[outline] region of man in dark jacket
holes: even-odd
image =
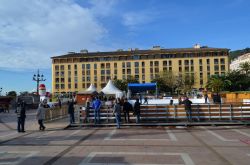
[[[134,104],[134,113],[136,116],[136,123],[140,123],[140,103],[138,98],[137,98],[135,103]]]
[[[187,117],[187,119],[190,123],[192,120],[192,111],[191,106],[192,102],[190,101],[188,97],[185,97],[185,99],[182,103],[184,104]]]
[[[131,104],[129,103],[127,98],[124,99],[123,109],[125,120],[125,122],[130,123],[130,119],[129,114],[130,111],[133,111],[133,108]]]
[[[74,103],[73,99],[69,102],[68,107],[68,113],[70,116],[70,124],[73,124],[75,122],[74,113]]]
[[[26,105],[24,101],[18,100],[17,105],[16,111],[17,115],[17,128],[18,132],[25,132],[25,128],[24,130],[25,125],[26,111]]]

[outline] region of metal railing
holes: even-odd
[[[242,121],[250,121],[250,104],[192,104],[192,118],[195,121],[231,121],[235,120]],[[145,122],[150,122],[152,121],[157,122],[174,122],[186,120],[187,118],[185,109],[183,105],[154,105],[141,105],[141,120]],[[114,123],[115,117],[114,117],[112,108],[108,108],[107,106],[102,106],[100,115],[102,116],[100,118],[103,123]],[[82,123],[85,118],[85,114],[80,105],[78,105],[76,109],[79,124]],[[92,123],[94,119],[94,110],[90,108],[88,119]],[[135,120],[135,117],[131,111],[130,114],[130,120]],[[123,118],[123,112],[121,117]]]

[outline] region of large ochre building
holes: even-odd
[[[83,50],[79,53],[71,52],[65,55],[51,57],[52,61],[52,93],[62,93],[83,91],[89,87],[92,82],[99,90],[105,86],[109,79],[126,79],[131,76],[137,79],[141,83],[145,83],[149,82],[160,74],[163,70],[171,71],[175,74],[182,73],[187,73],[193,75],[195,78],[194,88],[204,88],[209,77],[214,74],[223,75],[229,70],[229,49],[223,48],[215,48],[203,47],[196,45],[192,48],[161,49],[163,48],[156,46],[148,50],[130,49],[126,51],[120,49],[112,52],[88,52],[87,50]]]

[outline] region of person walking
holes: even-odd
[[[134,110],[133,109],[133,108],[131,104],[129,103],[127,98],[124,99],[123,109],[125,121],[126,123],[130,123],[130,119],[129,112]]]
[[[134,113],[136,116],[136,123],[140,123],[140,103],[138,98],[137,98],[135,103],[134,104]]]
[[[94,121],[96,126],[96,124],[100,124],[100,116],[101,102],[97,96],[96,98],[93,102],[92,108],[93,106],[94,110],[94,115],[95,121]]]
[[[16,111],[17,115],[17,131],[20,132],[25,132],[25,127],[24,129],[25,125],[26,111],[26,106],[25,102],[20,100],[21,99],[18,99]]]
[[[191,105],[192,103],[187,96],[186,96],[184,101],[182,103],[184,104],[187,118],[187,119],[190,123],[192,120],[192,112]]]
[[[85,105],[85,112],[84,123],[88,123],[89,121],[89,117],[90,103],[89,98],[88,98]]]
[[[45,107],[44,101],[41,103],[40,103],[38,108],[37,111],[36,117],[38,121],[39,126],[39,130],[40,130],[44,131],[46,127],[45,127],[43,123],[45,118],[45,110],[46,112]]]
[[[68,104],[68,113],[70,116],[70,124],[71,124],[75,123],[74,112],[74,100],[72,99]]]
[[[144,99],[144,103],[142,104],[148,104],[148,99],[145,95]]]
[[[205,100],[205,104],[209,103],[207,102],[208,100],[208,94],[206,92],[204,96]]]
[[[121,116],[120,118],[121,114],[121,106],[119,101],[118,100],[117,98],[115,101],[115,103],[113,109],[113,113],[115,116],[117,127],[119,130],[120,128],[120,120]]]

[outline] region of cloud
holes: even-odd
[[[152,11],[148,11],[147,10],[143,11],[133,12],[128,12],[126,13],[122,16],[123,20],[123,24],[128,27],[132,29],[138,28],[138,27],[143,25],[148,24],[154,21],[157,16],[157,12]]]
[[[53,56],[60,55],[69,51],[75,51],[86,48],[94,49],[98,49],[102,47],[100,43],[102,39],[108,32],[102,24],[97,20],[96,15],[93,11],[94,7],[92,8],[83,7],[71,0],[42,0],[44,1],[36,0],[32,1],[28,0],[1,0],[0,3],[0,59],[0,68],[46,68],[51,66],[51,62],[50,57]]]

